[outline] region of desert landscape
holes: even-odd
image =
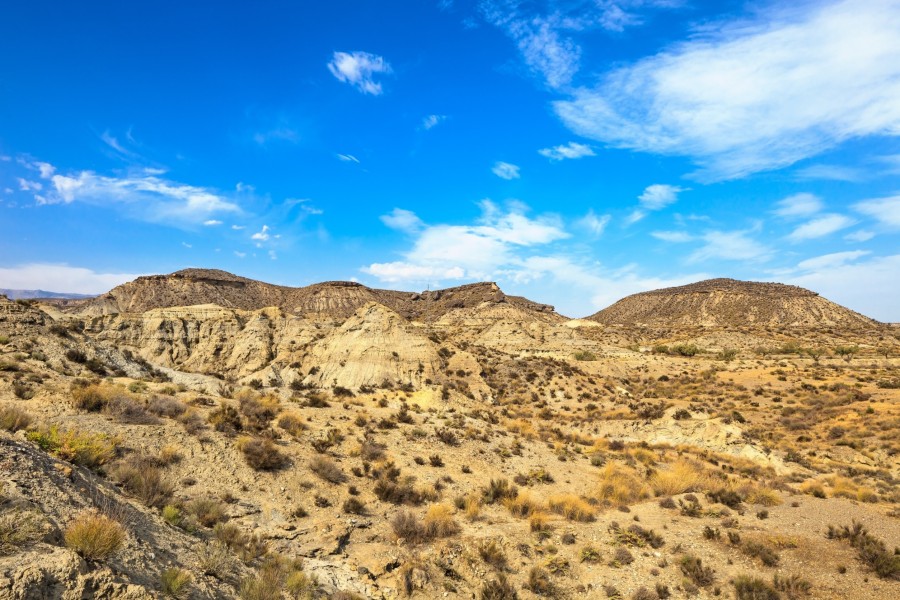
[[[189,269],[137,279],[92,299],[0,300],[0,598],[237,598],[248,600],[279,598],[586,598],[887,599],[900,597],[900,327],[872,320],[797,286],[718,279],[629,296],[586,318],[568,319],[546,304],[507,295],[492,282],[418,293],[373,289],[353,282],[327,282],[300,288],[276,286],[215,270]]]

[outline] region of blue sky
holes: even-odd
[[[34,2],[6,6],[0,28],[0,287],[96,293],[141,274],[168,272],[190,266],[213,267],[288,286],[348,278],[376,287],[416,290],[494,279],[505,291],[552,304],[569,316],[585,316],[630,293],[717,276],[796,283],[880,320],[900,320],[900,3],[886,0],[778,3],[647,0],[292,2]]]

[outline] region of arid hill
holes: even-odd
[[[776,283],[749,282],[723,278],[703,281],[688,285],[645,292],[631,295],[587,318],[606,325],[645,325],[655,327],[734,327],[757,326],[790,327],[832,327],[844,329],[869,329],[879,326],[878,322],[828,300],[809,290],[800,287]]]
[[[269,307],[278,307],[288,314],[345,319],[370,302],[382,304],[408,319],[434,321],[453,309],[475,307],[483,303],[508,303],[552,321],[561,321],[552,306],[536,303],[520,297],[506,296],[495,283],[483,282],[421,293],[374,289],[354,282],[331,281],[298,288],[270,284],[211,269],[185,269],[168,275],[145,276],[119,286],[82,306],[78,312],[87,316],[127,313],[142,313],[152,309],[213,304],[223,307],[251,311]]]

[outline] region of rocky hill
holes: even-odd
[[[644,325],[656,327],[744,327],[748,326],[817,328],[828,327],[847,329],[869,329],[879,326],[878,322],[828,300],[809,290],[785,284],[749,282],[730,279],[712,279],[688,285],[645,292],[631,295],[587,318],[606,325]]]
[[[171,274],[140,277],[86,303],[78,311],[81,315],[92,316],[125,313],[141,313],[154,309],[212,304],[222,307],[251,311],[276,306],[288,314],[345,319],[370,302],[378,302],[410,320],[434,321],[453,309],[476,307],[485,302],[498,304],[506,303],[528,311],[545,320],[562,321],[552,306],[536,303],[521,297],[508,296],[494,283],[485,282],[419,293],[374,289],[354,282],[330,281],[297,288],[270,284],[211,269],[185,269]]]

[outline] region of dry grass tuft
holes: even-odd
[[[599,483],[597,491],[597,498],[606,504],[614,506],[630,504],[636,502],[649,496],[649,492],[646,486],[636,474],[621,464],[610,462],[601,469],[599,476]]]
[[[590,504],[581,498],[572,494],[559,494],[550,497],[548,503],[550,510],[565,517],[569,520],[583,522],[590,522],[594,520],[596,515],[596,509]]]
[[[658,470],[650,477],[649,482],[656,496],[670,496],[690,492],[701,491],[709,486],[709,477],[701,466],[691,461],[682,459],[677,461],[666,468]]]
[[[69,525],[64,532],[64,537],[66,545],[87,560],[102,560],[110,557],[119,551],[123,545],[126,537],[125,529],[121,524],[107,516],[94,511],[80,513]]]

